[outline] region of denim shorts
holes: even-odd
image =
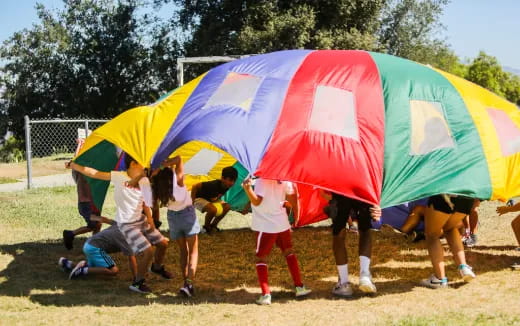
[[[200,226],[197,219],[194,207],[193,206],[189,206],[182,210],[178,211],[168,210],[167,215],[168,222],[170,231],[170,239],[175,240],[182,238],[187,238],[196,235],[200,232]]]
[[[90,267],[102,267],[110,269],[116,265],[112,258],[102,249],[91,245],[87,241],[83,247],[83,251],[86,256],[88,265]]]

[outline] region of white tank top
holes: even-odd
[[[183,187],[178,186],[176,174],[174,170],[173,177],[173,195],[176,201],[170,200],[168,203],[168,210],[179,211],[183,210],[187,207],[192,205],[192,200],[191,195],[188,191],[185,184]]]

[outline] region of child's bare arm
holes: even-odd
[[[519,202],[512,206],[501,206],[497,207],[496,212],[500,215],[507,214],[505,213],[520,211],[520,202]]]
[[[202,185],[202,183],[198,183],[194,185],[193,186],[191,190],[191,194],[192,200],[194,202],[197,197],[198,192],[200,189]]]
[[[69,162],[65,164],[65,167],[68,168],[72,169],[84,175],[92,178],[101,180],[110,181],[111,179],[111,175],[109,172],[105,172],[99,171],[93,168],[83,166],[73,162]]]
[[[143,210],[145,215],[147,219],[148,224],[149,224],[152,229],[155,229],[155,225],[150,207],[143,205]]]
[[[251,178],[248,178],[243,181],[242,186],[244,190],[252,205],[256,206],[260,205],[263,199],[263,197],[258,195],[253,191]]]

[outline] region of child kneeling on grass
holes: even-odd
[[[110,181],[114,184],[114,200],[116,204],[116,219],[117,226],[135,255],[142,253],[143,257],[137,268],[137,274],[134,281],[130,286],[130,290],[141,293],[150,293],[151,289],[145,284],[145,276],[151,263],[151,271],[167,279],[172,279],[172,274],[165,270],[163,263],[168,244],[168,240],[155,227],[150,207],[152,206],[152,193],[149,180],[144,175],[144,167],[129,155],[125,153],[125,165],[128,171],[118,171],[104,172],[88,167],[82,166],[73,162],[66,164],[67,167],[95,179]],[[154,249],[152,245],[156,246],[154,262]],[[133,183],[138,180],[137,186]],[[144,210],[145,215],[141,215]]]
[[[130,269],[134,278],[137,276],[137,263],[134,254],[120,231],[116,225],[113,225],[108,228],[90,237],[84,244],[83,249],[86,259],[81,261],[74,266],[73,262],[65,257],[61,257],[58,263],[65,272],[70,272],[69,279],[74,279],[86,275],[99,275],[116,276],[119,270],[114,261],[108,254],[111,253],[122,252],[128,258]]]
[[[286,259],[289,270],[295,286],[295,293],[296,297],[300,297],[308,295],[311,291],[303,285],[297,259],[292,248],[291,229],[284,203],[287,198],[293,209],[296,225],[298,216],[297,198],[292,183],[284,181],[257,179],[253,192],[251,179],[247,178],[242,185],[251,203],[252,211],[252,230],[256,231],[257,242],[256,255],[256,268],[260,285],[263,294],[256,300],[256,304],[267,305],[271,304],[271,297],[268,280],[267,257],[275,243],[281,250]]]

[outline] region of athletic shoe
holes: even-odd
[[[74,268],[69,275],[69,280],[71,280],[79,277],[83,275],[85,275],[84,272],[84,268],[87,267],[87,262],[84,260],[79,262],[78,263]]]
[[[64,272],[68,272],[70,273],[73,268],[74,264],[72,261],[64,257],[60,257],[58,263],[58,264],[62,269]]]
[[[415,238],[413,239],[413,243],[417,243],[421,241],[425,240],[425,234],[422,232],[417,232]]]
[[[312,290],[307,288],[303,285],[300,287],[296,287],[295,290],[295,296],[298,297],[302,297],[307,295],[312,292]]]
[[[435,275],[431,275],[430,278],[422,280],[420,283],[420,285],[433,289],[446,288],[448,287],[448,280],[446,277],[441,280],[436,277]]]
[[[334,287],[332,290],[332,294],[341,297],[352,297],[353,293],[353,291],[350,283],[348,282],[346,282],[342,284],[339,281]]]
[[[192,284],[190,283],[186,283],[186,281],[184,285],[181,289],[180,287],[180,293],[186,296],[186,297],[190,297],[194,296],[194,288]]]
[[[74,234],[73,231],[68,230],[64,230],[63,233],[63,242],[66,249],[71,250],[73,247]]]
[[[465,240],[463,240],[463,243],[466,247],[471,248],[475,246],[476,246],[477,242],[477,235],[475,234],[471,234],[471,235],[465,238]]]
[[[359,287],[360,291],[361,291],[364,293],[375,293],[378,291],[373,283],[370,275],[362,275],[361,277],[360,275]]]
[[[511,268],[515,270],[520,270],[520,263],[515,263],[511,265]]]
[[[210,226],[205,226],[205,224],[201,230],[201,233],[205,233],[209,235],[211,235],[213,230],[212,231],[212,227]]]
[[[161,265],[161,267],[157,269],[154,269],[153,264],[151,265],[150,271],[161,276],[166,279],[171,279],[173,278],[173,274],[170,272],[166,271],[164,265]]]
[[[352,233],[358,233],[358,228],[357,223],[352,223],[354,224],[350,225],[348,231]]]
[[[513,250],[517,251],[520,251],[520,247],[518,247]]]
[[[469,282],[473,280],[476,276],[472,270],[473,269],[469,266],[465,264],[461,264],[458,268],[461,276],[465,282]]]
[[[140,293],[147,294],[152,292],[150,288],[145,284],[145,279],[142,279],[138,281],[134,281],[129,287],[130,290]]]
[[[254,302],[259,305],[270,305],[271,303],[271,294],[264,294],[266,295],[262,295]]]

